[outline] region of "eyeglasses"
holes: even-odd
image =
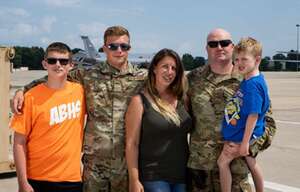
[[[46,59],[48,64],[53,65],[55,65],[57,62],[58,60],[61,65],[67,65],[70,61],[70,59],[62,58],[48,58]]]
[[[232,42],[232,41],[228,39],[227,40],[213,41],[208,41],[207,44],[210,48],[215,48],[219,46],[219,45],[223,48],[228,46],[233,43]]]
[[[120,47],[122,51],[127,51],[132,47],[128,44],[124,43],[118,44],[120,43],[110,43],[112,44],[108,44],[106,47],[111,50],[114,51],[118,50],[119,46]]]

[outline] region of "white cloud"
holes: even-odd
[[[79,5],[81,2],[81,0],[44,0],[46,4],[51,5],[49,6],[60,7],[72,7],[79,6]]]
[[[16,9],[11,10],[13,14],[17,16],[28,17],[30,15],[26,10],[19,8],[14,8]]]
[[[30,24],[26,23],[18,23],[15,27],[13,32],[16,34],[26,36],[28,35],[32,35],[38,32],[37,28],[34,26]]]
[[[55,42],[63,42],[67,44],[71,49],[76,48],[83,48],[83,44],[81,40],[80,42],[80,36],[78,36],[73,34],[69,34],[65,36],[60,36],[59,38],[53,37],[43,36],[39,38],[39,40],[44,47],[47,47],[50,43]]]
[[[160,43],[160,38],[156,37],[145,36],[144,38],[139,38],[134,41],[133,39],[132,42],[132,53],[155,53],[162,47]]]
[[[0,27],[1,30],[2,28],[2,35],[12,37],[10,38],[19,39],[30,37],[47,33],[51,32],[53,24],[56,22],[56,18],[54,17],[46,17],[42,19],[41,18],[41,23],[35,23],[23,21],[21,20],[17,22],[6,23],[5,27]],[[7,33],[7,35],[6,35],[3,33]]]
[[[33,35],[34,34],[38,31],[36,27],[29,22],[30,16],[29,12],[26,10],[21,8],[11,7],[10,8],[6,7],[1,7],[0,10],[0,39],[5,39],[11,41],[17,41],[29,35]]]
[[[1,7],[0,10],[0,38],[1,42],[12,42],[16,44],[22,44],[25,42],[32,42],[30,43],[36,42],[41,38],[40,36],[45,34],[51,33],[53,25],[57,20],[55,16],[49,16],[43,17],[38,20],[33,19],[27,10],[18,8],[5,8]],[[46,41],[40,41],[44,44]]]
[[[41,22],[41,30],[45,32],[51,32],[53,24],[57,21],[57,18],[54,16],[47,16],[43,18]]]
[[[91,22],[93,23],[83,24],[78,24],[78,28],[81,35],[86,35],[90,36],[94,38],[95,37],[99,37],[97,38],[101,37],[102,38],[104,32],[107,27],[108,26],[102,23],[96,22]]]
[[[41,37],[40,40],[40,42],[44,45],[48,45],[51,41],[49,38],[45,37]]]
[[[144,10],[140,8],[119,9],[115,9],[109,8],[111,9],[106,9],[101,11],[104,12],[106,16],[140,16],[144,14]]]
[[[0,28],[6,28],[6,27],[11,25],[11,24],[19,22],[20,20],[24,20],[29,18],[30,14],[24,9],[20,8],[16,8],[0,7]]]
[[[13,7],[11,8],[5,7],[1,7],[0,9],[0,13],[1,17],[4,16],[15,16],[28,17],[30,15],[25,9]]]
[[[185,41],[187,42],[184,42],[181,44],[179,46],[177,50],[179,51],[177,52],[181,54],[186,53],[191,53],[191,52],[194,48],[192,44],[192,43],[189,42],[189,41]]]
[[[30,36],[31,37],[36,36],[38,32],[38,28],[35,26],[28,23],[18,23],[14,25],[7,28],[0,28],[0,38],[2,42],[11,42],[8,44],[23,44],[24,42],[28,42]]]

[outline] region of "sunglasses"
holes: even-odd
[[[108,44],[106,47],[112,51],[114,51],[118,50],[119,46],[122,51],[127,51],[132,47],[128,44],[124,43],[118,44],[120,43],[110,43],[112,44]]]
[[[53,65],[55,65],[57,62],[58,60],[61,65],[65,65],[69,64],[70,60],[65,58],[48,58],[46,59],[48,64]]]
[[[232,41],[228,39],[227,40],[213,41],[208,41],[207,44],[210,48],[215,48],[219,46],[219,45],[223,48],[228,46],[233,43],[232,42]]]

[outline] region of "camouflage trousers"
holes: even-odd
[[[258,153],[265,150],[270,146],[274,135],[275,135],[276,129],[272,127],[265,127],[265,131],[263,135],[257,139],[250,145],[249,150],[250,156],[255,157],[256,157]]]
[[[201,170],[193,169],[189,168],[188,175],[188,184],[187,182],[188,191],[193,192],[221,192],[220,186],[219,173],[218,169],[210,170]],[[252,157],[256,157],[258,153],[268,148],[271,144],[274,135],[276,131],[276,127],[274,123],[274,126],[268,127],[267,126],[263,136],[255,140],[255,142],[250,145],[249,152]],[[252,191],[249,183],[248,182],[247,172],[242,173],[241,171],[235,173],[235,175],[232,171],[232,192],[250,192]],[[239,171],[246,168],[238,167]]]
[[[189,168],[188,173],[188,179],[187,184],[188,192],[221,192],[219,176],[219,172],[218,169],[212,170],[198,170]],[[247,174],[232,174],[232,192],[252,192],[251,187],[248,181],[248,177]]]
[[[87,157],[86,155],[83,161],[84,162],[83,177],[83,192],[128,192],[128,178],[127,171],[125,170],[120,171],[109,169],[108,168],[90,161],[86,161]]]

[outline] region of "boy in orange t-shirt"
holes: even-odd
[[[81,153],[85,112],[85,105],[84,92],[81,85],[67,81],[67,74],[73,66],[71,59],[71,50],[65,43],[56,42],[49,45],[46,51],[42,64],[48,73],[48,78],[46,83],[37,86],[28,91],[25,95],[24,107],[22,115],[14,115],[10,127],[15,131],[14,136],[14,158],[16,166],[19,186],[19,191],[24,192],[51,192],[55,191],[74,192],[81,192],[82,188],[80,166]]]

